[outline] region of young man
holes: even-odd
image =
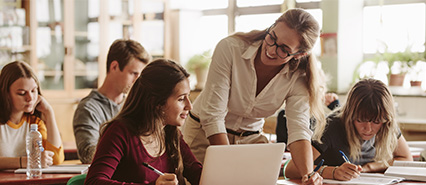
[[[82,163],[91,163],[99,137],[99,131],[101,124],[113,118],[119,111],[125,99],[125,95],[131,88],[136,79],[138,78],[142,70],[148,63],[151,59],[151,57],[140,43],[132,40],[124,40],[121,39],[114,41],[109,50],[107,58],[107,75],[102,86],[98,89],[92,90],[90,94],[81,100],[75,112],[73,122],[73,127],[78,151],[78,155]]]

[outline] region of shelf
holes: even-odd
[[[31,46],[29,45],[24,45],[20,47],[14,47],[0,46],[0,50],[4,50],[9,51],[13,53],[21,53],[26,52],[31,50]]]
[[[58,75],[63,76],[64,72],[63,74],[63,71],[46,70],[45,70],[39,70],[39,74],[41,73],[44,75],[42,76],[49,77],[53,77]]]
[[[74,76],[98,76],[98,74],[99,72],[95,70],[91,70],[89,71],[74,71]]]

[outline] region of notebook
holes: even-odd
[[[416,161],[394,161],[393,166],[391,166],[386,170],[384,174],[388,176],[396,176],[403,177],[408,180],[422,181],[426,181],[426,162]]]
[[[58,173],[64,173],[78,174],[82,174],[87,173],[88,169],[90,165],[86,164],[81,164],[79,165],[56,165],[50,166],[47,168],[42,168],[42,172],[43,174]],[[27,169],[25,168],[21,168],[14,171],[16,173],[26,173]]]
[[[272,143],[268,144],[252,144],[230,145],[212,145],[207,148],[201,176],[200,185],[260,185],[275,185],[277,181],[285,147],[285,143]]]
[[[383,174],[373,173],[361,173],[361,174],[358,178],[354,178],[348,181],[344,181],[327,179],[323,179],[323,183],[326,184],[342,184],[361,185],[368,185],[387,184],[393,184],[398,183],[406,179],[399,177],[387,176]]]

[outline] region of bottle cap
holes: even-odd
[[[38,125],[36,124],[31,124],[30,126],[30,130],[37,130],[38,129]]]

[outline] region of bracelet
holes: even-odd
[[[328,165],[324,165],[319,171],[320,176],[322,176],[323,172],[323,171],[327,166]]]
[[[338,167],[337,166],[333,168],[332,173],[332,179],[335,180],[334,173],[335,175],[335,171]]]
[[[20,168],[22,168],[22,157],[20,157]]]

